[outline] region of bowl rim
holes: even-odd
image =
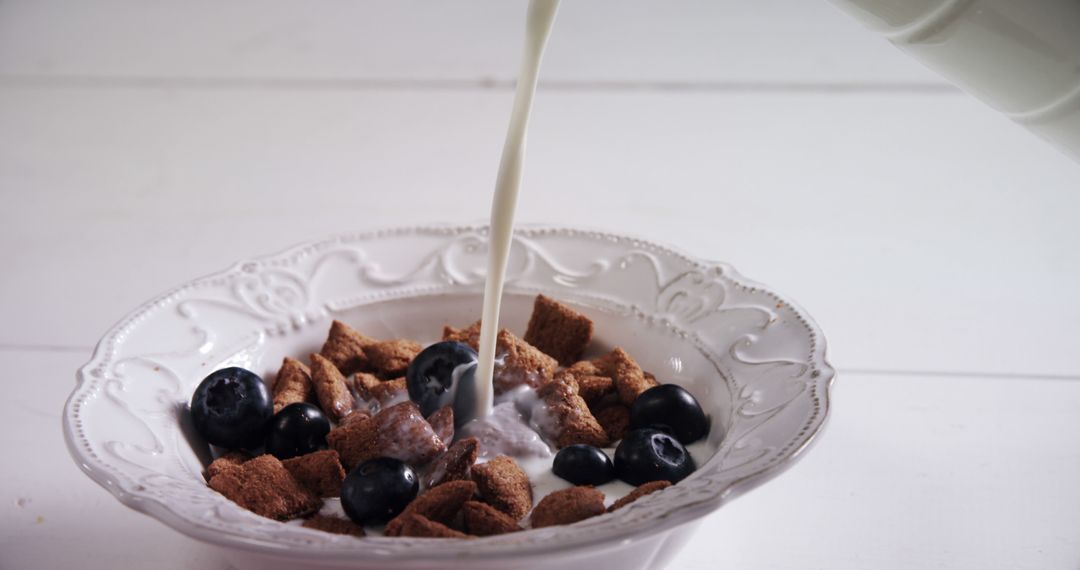
[[[230,275],[246,264],[284,257],[325,244],[346,240],[359,241],[399,235],[453,235],[467,232],[486,233],[488,224],[421,224],[335,234],[319,239],[305,241],[270,254],[253,256],[236,262],[224,269],[185,282],[140,304],[109,328],[96,345],[89,361],[77,370],[75,386],[65,403],[62,418],[65,443],[73,459],[83,472],[128,507],[157,519],[175,530],[194,539],[220,546],[287,559],[311,559],[314,553],[323,561],[386,561],[400,559],[400,555],[370,555],[358,550],[330,550],[317,552],[261,539],[224,534],[186,520],[162,501],[124,489],[114,474],[97,458],[89,456],[78,443],[86,440],[78,415],[78,407],[90,380],[90,371],[103,357],[121,330],[164,302],[184,291],[193,284]],[[585,227],[547,224],[516,224],[514,235],[555,233],[625,241],[676,257],[692,264],[723,268],[725,277],[739,284],[762,291],[781,301],[794,312],[817,340],[811,359],[819,374],[817,381],[821,387],[821,407],[819,418],[800,443],[787,451],[783,458],[757,471],[733,480],[706,500],[675,507],[651,524],[560,545],[557,553],[561,555],[583,550],[609,547],[672,529],[708,514],[732,499],[761,485],[787,470],[817,441],[831,414],[831,392],[837,373],[827,360],[827,343],[821,329],[801,306],[767,286],[743,276],[727,263],[693,256],[676,247],[659,244],[631,233],[613,232]],[[511,551],[470,548],[465,558],[479,561],[509,557],[522,558],[552,555],[551,544],[518,547]],[[407,560],[422,561],[446,560],[446,555],[433,550],[408,553]],[[496,537],[484,537],[467,541],[478,547]],[[453,539],[425,539],[447,543],[459,543]]]

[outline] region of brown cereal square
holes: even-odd
[[[276,520],[288,520],[310,514],[318,510],[322,503],[320,498],[296,481],[279,460],[271,455],[263,455],[248,461],[237,467],[224,470],[210,479],[209,486],[237,504],[259,515]]]
[[[403,523],[412,515],[420,515],[437,522],[448,525],[452,524],[465,502],[471,500],[477,491],[477,485],[471,481],[452,481],[434,487],[421,494],[412,502],[396,517],[388,522],[384,532],[386,536],[400,536]]]
[[[568,366],[581,356],[591,339],[593,332],[593,322],[582,314],[544,295],[538,295],[535,300],[533,311],[523,340],[555,359],[563,366]]]
[[[577,486],[553,492],[542,499],[533,510],[531,520],[532,528],[541,528],[550,526],[570,524],[605,513],[603,493],[593,487],[583,486]]]
[[[351,520],[338,517],[320,515],[316,515],[305,520],[301,525],[304,527],[340,535],[349,535],[357,537],[365,537],[364,528]]]
[[[380,407],[387,407],[400,403],[409,399],[406,381],[404,377],[391,380],[383,381],[371,388],[370,391],[371,397],[378,402]]]
[[[620,400],[624,405],[631,406],[640,394],[650,388],[658,385],[655,379],[648,378],[642,369],[626,351],[616,346],[611,353],[595,360],[596,365],[607,375],[612,378]]]
[[[515,336],[506,329],[501,329],[497,337],[497,352],[504,354],[504,366],[495,385],[496,393],[503,393],[524,384],[536,387],[540,385],[551,378],[558,366],[558,362],[553,358],[547,355]]]
[[[296,359],[285,357],[273,385],[273,410],[275,414],[286,406],[295,403],[307,402],[313,400],[314,390],[311,378],[311,371],[306,365]]]
[[[444,326],[442,340],[460,342],[470,345],[474,350],[478,350],[481,325],[481,321],[477,321],[466,327],[461,329],[446,325]]]
[[[659,480],[646,483],[637,487],[625,496],[616,501],[608,508],[608,512],[612,512],[629,504],[644,496],[671,486],[671,482],[664,480]]]
[[[478,501],[468,501],[463,506],[465,528],[470,535],[481,536],[493,536],[518,531],[522,529],[513,518],[489,505]]]
[[[338,453],[333,450],[321,450],[282,461],[283,465],[293,476],[299,482],[313,492],[321,497],[334,497],[339,496],[345,472],[340,462]]]
[[[237,468],[253,457],[242,451],[230,451],[213,460],[207,468],[206,478],[209,480],[218,474],[231,469]]]
[[[415,403],[407,401],[382,410],[367,420],[340,425],[328,434],[327,441],[331,448],[337,451],[345,468],[350,470],[361,462],[377,457],[392,457],[416,467],[425,465],[446,450],[445,445],[423,417]]]
[[[574,363],[565,369],[577,376],[607,376],[603,370],[592,360],[583,360]]]
[[[330,448],[338,452],[342,464],[347,472],[365,460],[380,456],[377,447],[378,436],[376,424],[373,416],[363,420],[343,422],[331,430],[327,436],[327,442]]]
[[[434,538],[458,538],[460,539],[469,538],[467,535],[459,531],[452,529],[445,525],[431,520],[421,515],[415,514],[411,514],[403,518],[401,525],[399,536],[411,537]]]
[[[334,319],[327,338],[319,353],[334,364],[343,374],[348,375],[358,371],[370,371],[371,365],[365,351],[367,347],[375,343],[376,341],[362,334],[351,327]]]
[[[472,466],[472,479],[476,482],[481,499],[514,519],[519,520],[527,514],[532,507],[532,488],[527,475],[513,459],[505,455],[500,455],[485,463]]]
[[[505,329],[498,330],[496,345],[496,356],[502,360],[504,366],[496,369],[494,381],[495,394],[500,394],[524,384],[537,387],[552,378],[558,366],[558,362]],[[448,326],[444,328],[444,340],[451,340],[468,344],[474,349],[479,350],[480,322],[478,321],[464,329],[456,329]]]
[[[362,372],[358,372],[350,377],[350,386],[359,397],[365,401],[373,399],[370,392],[381,384],[382,380],[372,373]]]
[[[630,417],[629,408],[619,402],[603,407],[594,414],[597,421],[602,427],[612,442],[623,439],[629,429]]]
[[[339,422],[354,410],[354,400],[344,376],[332,362],[316,353],[311,355],[312,382],[321,408],[328,418],[335,422]]]
[[[404,339],[377,342],[364,348],[364,352],[370,365],[381,378],[396,378],[404,375],[409,364],[421,350],[422,346],[414,341]]]
[[[470,480],[471,468],[475,463],[478,456],[479,444],[477,438],[464,438],[450,445],[446,452],[430,464],[424,475],[424,480],[427,488],[431,488],[446,482],[461,480]]]
[[[438,409],[429,416],[427,420],[435,432],[448,447],[453,440],[455,432],[453,407],[448,405]]]
[[[575,374],[574,376],[578,389],[578,393],[586,403],[591,407],[608,395],[615,392],[614,381],[610,378],[605,376],[595,375],[581,375]]]
[[[369,411],[365,409],[357,409],[348,415],[339,423],[337,427],[344,427],[353,424],[359,423],[371,418],[373,414]]]
[[[577,387],[574,376],[564,372],[559,377],[542,386],[538,393],[544,405],[541,409],[547,417],[538,424],[549,426],[549,432],[543,435],[554,442],[557,448],[561,448],[575,444],[585,444],[604,448],[609,442],[608,435],[592,414],[586,403],[577,393]]]

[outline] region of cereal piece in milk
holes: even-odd
[[[326,516],[317,514],[312,517],[305,520],[302,524],[303,527],[324,531],[334,534],[349,535],[357,537],[364,537],[365,533],[363,527],[348,519],[332,516]]]
[[[452,481],[437,486],[422,493],[414,500],[396,517],[388,522],[384,532],[386,536],[398,536],[406,519],[412,515],[420,515],[437,522],[448,525],[453,523],[465,502],[471,500],[477,491],[477,485],[471,481]]]
[[[617,346],[612,352],[593,361],[598,368],[606,375],[611,377],[620,400],[624,405],[631,406],[636,399],[641,393],[659,384],[656,380],[645,375],[642,369],[626,351]]]
[[[629,429],[630,417],[629,408],[618,402],[614,402],[597,410],[594,414],[595,418],[602,427],[612,442],[623,439]]]
[[[540,501],[532,513],[531,521],[533,529],[557,525],[571,524],[585,519],[605,513],[604,498],[603,493],[593,487],[585,486],[578,486],[552,492]]]
[[[399,339],[400,340],[380,341],[369,345],[364,348],[364,352],[372,369],[382,378],[396,378],[404,375],[409,364],[421,350],[422,346],[415,341]]]
[[[586,403],[577,393],[577,387],[572,374],[560,374],[559,378],[551,381],[542,386],[538,393],[540,401],[533,405],[531,422],[539,431],[559,448],[575,444],[586,444],[604,448],[609,442],[608,435],[592,414]]]
[[[668,481],[660,480],[646,483],[637,487],[625,496],[616,501],[608,508],[608,512],[612,512],[629,504],[642,497],[657,491],[662,490],[673,485]]]
[[[247,453],[242,451],[231,451],[211,461],[207,468],[207,472],[206,476],[208,480],[214,477],[214,476],[227,470],[238,468],[244,463],[253,457]]]
[[[455,434],[453,407],[448,405],[438,409],[427,418],[428,422],[446,446],[450,446]]]
[[[406,381],[404,377],[391,380],[382,381],[370,389],[371,396],[379,405],[380,409],[392,406],[405,401],[409,399]]]
[[[601,368],[595,363],[601,359],[578,361],[556,374],[556,378],[562,375],[572,375],[577,385],[579,393],[592,409],[597,409],[607,404],[609,400],[618,399],[614,381],[607,370]]]
[[[319,404],[325,415],[334,422],[339,422],[354,411],[354,399],[344,376],[340,371],[331,361],[316,352],[311,355],[312,380]]]
[[[481,321],[477,321],[466,327],[459,329],[446,325],[443,329],[443,341],[449,341],[462,342],[474,348],[474,350],[478,350],[481,325]]]
[[[311,378],[311,371],[306,365],[296,359],[285,357],[273,384],[273,412],[277,413],[284,407],[294,403],[308,402],[314,399],[314,390]]]
[[[296,480],[313,492],[321,497],[334,497],[339,496],[344,478],[345,472],[340,462],[338,453],[333,450],[321,450],[281,461],[283,465]]]
[[[423,466],[444,452],[446,448],[442,441],[421,414],[417,405],[409,400],[382,410],[369,419],[335,427],[327,436],[328,445],[340,454],[342,464],[349,470],[364,461],[378,457],[392,457],[415,467]]]
[[[573,375],[578,388],[578,393],[582,398],[590,407],[594,406],[607,396],[615,393],[615,388],[614,381],[609,377],[598,375],[585,375],[575,374],[568,369],[558,374],[568,373]]]
[[[479,501],[470,501],[463,504],[464,523],[466,531],[471,535],[480,536],[490,536],[504,534],[521,530],[516,520],[487,504]]]
[[[430,464],[424,475],[424,483],[427,488],[434,487],[446,482],[461,480],[470,480],[471,468],[477,460],[479,444],[476,438],[465,438],[451,444],[446,452]]]
[[[350,387],[358,399],[363,400],[373,400],[371,393],[372,390],[380,385],[383,381],[374,374],[366,372],[356,372],[348,379]]]
[[[442,538],[469,538],[467,535],[438,522],[433,521],[419,514],[410,514],[402,519],[400,530],[398,536],[411,537]]]
[[[337,427],[343,427],[370,419],[373,415],[368,409],[356,409],[342,420]]]
[[[522,385],[527,385],[535,388],[552,378],[559,362],[502,328],[497,334],[496,347],[496,368],[493,380],[495,394],[500,395]],[[465,343],[478,351],[480,331],[480,320],[464,329],[456,329],[448,326],[444,328],[443,340],[451,340]]]
[[[593,322],[582,314],[544,295],[538,295],[535,300],[533,311],[523,340],[557,360],[561,365],[568,366],[580,357],[591,340],[593,333]]]
[[[532,507],[532,489],[528,476],[513,459],[505,455],[500,455],[485,463],[472,467],[472,478],[476,483],[482,500],[516,520],[522,519]]]
[[[271,455],[263,455],[248,461],[237,467],[220,472],[210,479],[209,486],[242,507],[262,516],[283,521],[311,514],[319,509],[322,503],[318,496],[300,484],[289,472],[278,459]]]
[[[321,349],[320,354],[331,362],[346,375],[359,371],[370,370],[371,366],[369,359],[365,352],[365,348],[377,342],[376,340],[365,336],[351,327],[335,319],[331,326],[328,337]]]

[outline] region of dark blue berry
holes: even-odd
[[[414,470],[398,459],[382,457],[364,462],[353,469],[345,478],[341,491],[341,500],[345,513],[358,524],[380,524],[388,521],[400,513],[417,495],[419,488],[419,482]]]
[[[417,403],[425,417],[444,406],[453,405],[456,419],[464,420],[472,417],[471,387],[474,381],[478,357],[476,351],[466,344],[452,341],[443,341],[429,346],[419,353],[410,363],[406,372],[406,382],[410,399]],[[462,385],[468,387],[459,389]]]
[[[651,428],[631,430],[620,443],[616,450],[614,464],[616,475],[619,479],[632,485],[640,485],[651,481],[664,480],[676,483],[692,473],[696,468],[694,461],[683,445],[672,436]]]
[[[649,427],[666,426],[681,443],[686,445],[698,440],[708,434],[710,426],[709,420],[694,396],[680,386],[672,384],[663,384],[649,389],[638,396],[633,403],[630,410],[630,429]]]
[[[604,451],[596,447],[583,444],[576,444],[562,448],[555,456],[552,469],[557,476],[576,485],[601,485],[614,479],[614,466]]]
[[[653,423],[643,426],[634,426],[635,428],[646,427],[662,432],[673,437],[677,437],[674,429],[667,425],[658,423]]]
[[[192,419],[196,431],[211,444],[230,449],[253,448],[262,444],[272,413],[271,399],[265,383],[259,376],[243,368],[232,367],[216,371],[207,376],[195,390],[190,406]]]
[[[268,436],[265,443],[266,451],[279,459],[287,459],[316,451],[326,447],[326,436],[330,429],[330,423],[319,407],[309,403],[294,403],[283,408],[271,418]]]

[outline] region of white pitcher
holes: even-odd
[[[1075,160],[1080,161],[1080,0],[830,0],[870,28],[880,32],[895,45],[947,79],[1058,147]]]

